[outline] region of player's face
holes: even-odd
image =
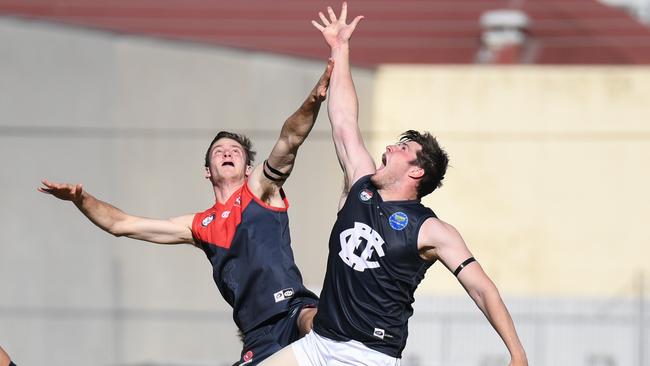
[[[217,179],[222,178],[239,178],[243,180],[245,178],[246,168],[246,153],[242,146],[235,140],[227,138],[221,138],[212,145],[210,152],[210,173],[212,177]]]
[[[399,180],[409,174],[409,171],[414,167],[413,162],[417,157],[417,152],[421,150],[421,146],[417,143],[413,141],[402,141],[395,144],[387,146],[383,155],[382,156],[382,163],[377,170],[376,174],[378,179],[384,178],[393,181]]]

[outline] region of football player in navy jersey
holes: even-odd
[[[262,365],[303,366],[346,365],[398,365],[408,336],[408,320],[413,312],[414,293],[426,271],[435,261],[439,261],[453,273],[503,340],[511,356],[510,366],[526,366],[527,359],[510,315],[494,284],[475,260],[457,230],[449,224],[437,218],[434,212],[420,203],[420,199],[441,185],[448,162],[447,154],[430,134],[410,130],[404,133],[396,144],[387,146],[380,165],[376,166],[365,146],[358,125],[358,103],[349,65],[349,40],[362,16],[358,16],[347,24],[347,6],[344,2],[339,16],[328,6],[326,15],[319,12],[320,22],[311,22],[324,36],[336,65],[332,73],[328,109],[336,152],[343,171],[345,184],[336,221],[330,237],[327,270],[319,305],[312,332],[265,361]]]
[[[254,365],[311,330],[318,298],[303,286],[301,274],[295,264],[290,242],[287,211],[289,203],[281,187],[292,170],[299,146],[305,141],[315,122],[321,103],[325,99],[333,64],[330,60],[324,73],[299,109],[287,119],[282,128],[278,139],[269,156],[263,163],[253,167],[254,153],[249,139],[242,135],[224,131],[219,132],[210,144],[205,156],[205,177],[211,181],[216,203],[202,212],[161,220],[134,216],[94,197],[82,188],[81,184],[62,184],[43,180],[39,191],[73,203],[91,221],[100,228],[116,236],[123,236],[160,244],[191,244],[203,250],[213,267],[214,280],[222,296],[233,308],[233,318],[243,336],[244,347],[240,355],[240,364]]]

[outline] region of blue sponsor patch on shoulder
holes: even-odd
[[[396,212],[389,217],[389,223],[392,229],[397,230],[402,230],[407,226],[408,222],[408,217],[405,213],[401,212]]]

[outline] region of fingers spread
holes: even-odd
[[[345,23],[346,22],[347,14],[347,2],[343,2],[341,10],[340,17],[341,22]]]
[[[336,22],[337,20],[337,18],[332,8],[328,6],[327,9],[329,15],[332,22]]]
[[[352,28],[352,30],[354,30],[359,22],[360,20],[364,19],[364,16],[357,16],[350,24],[350,25]]]
[[[329,21],[322,12],[319,12],[319,16],[321,20],[325,26],[327,26],[331,23]]]
[[[320,31],[323,32],[325,28],[326,27],[324,27],[317,22],[313,20],[312,19],[311,24]]]

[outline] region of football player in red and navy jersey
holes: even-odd
[[[212,265],[214,281],[223,297],[233,308],[233,318],[243,336],[244,346],[240,356],[240,364],[254,365],[310,331],[318,300],[317,296],[305,288],[291,251],[287,211],[289,204],[281,187],[292,170],[299,146],[305,141],[315,122],[320,106],[326,95],[333,64],[330,60],[324,73],[299,109],[286,120],[276,143],[268,157],[263,163],[253,167],[254,154],[250,140],[242,135],[224,131],[219,132],[210,144],[205,156],[205,176],[212,184],[216,202],[203,212],[161,220],[134,216],[94,197],[82,188],[81,184],[61,184],[43,180],[39,191],[70,201],[98,227],[116,236],[123,236],[160,244],[174,244],[189,243],[203,250]]]

